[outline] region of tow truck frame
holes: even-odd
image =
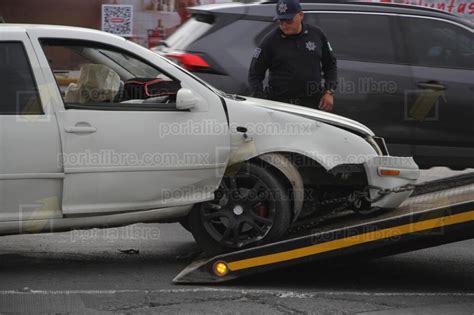
[[[211,283],[222,282],[271,270],[311,262],[331,262],[339,260],[377,258],[474,238],[474,172],[462,175],[424,183],[417,185],[413,194],[397,209],[376,212],[370,215],[362,215],[352,212],[339,213],[324,219],[324,224],[291,236],[281,241],[265,245],[237,251],[208,258],[201,258],[191,263],[174,279],[174,283]]]

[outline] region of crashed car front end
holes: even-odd
[[[285,174],[285,169],[281,160],[286,159],[288,164],[294,165],[302,179],[302,185],[293,185],[294,189],[303,186],[305,191],[313,190],[316,195],[311,202],[319,204],[323,200],[340,199],[345,196],[352,200],[351,209],[362,212],[380,208],[389,209],[398,207],[413,192],[413,185],[419,177],[419,169],[412,157],[393,157],[389,155],[383,139],[375,136],[371,130],[358,122],[336,115],[298,106],[258,99],[248,98],[244,100],[227,100],[231,122],[236,126],[247,126],[258,123],[266,122],[279,125],[292,124],[307,124],[311,125],[304,133],[293,135],[258,134],[249,129],[245,141],[241,139],[242,134],[230,131],[234,148],[231,157],[231,164],[260,157],[268,162],[272,160],[270,154],[278,154],[274,166]],[[302,208],[308,207],[308,194],[305,193],[305,200],[301,200]],[[287,176],[289,182],[294,183],[298,180]],[[296,208],[295,215],[306,211]]]

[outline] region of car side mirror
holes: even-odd
[[[190,89],[184,88],[182,88],[178,90],[176,98],[176,108],[179,110],[185,110],[193,108],[196,104],[198,100]]]

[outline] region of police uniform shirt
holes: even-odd
[[[249,72],[249,83],[254,96],[263,96],[263,86],[262,82],[265,77],[266,71],[269,68],[269,79],[270,97],[309,97],[318,95],[321,79],[321,70],[324,74],[325,89],[337,89],[337,68],[336,59],[329,42],[322,30],[317,27],[303,24],[303,29],[299,34],[287,36],[278,28],[265,37],[260,46],[255,50]]]

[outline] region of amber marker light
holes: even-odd
[[[399,176],[400,174],[400,170],[392,169],[379,169],[379,175],[382,176]]]
[[[222,277],[226,275],[229,271],[228,265],[224,262],[223,261],[219,261],[214,264],[213,269],[214,273],[218,276]]]

